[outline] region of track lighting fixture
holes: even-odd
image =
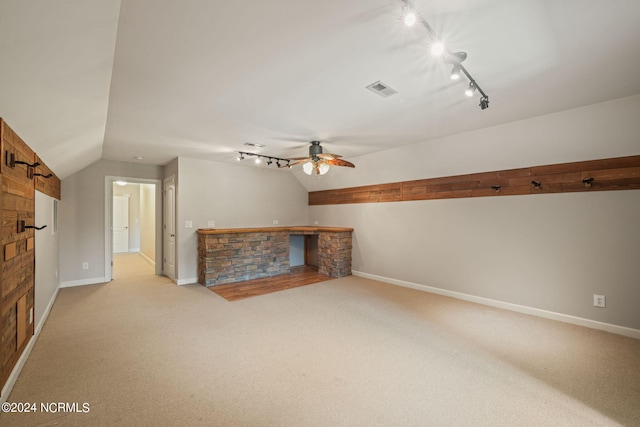
[[[246,156],[247,157],[255,157],[254,162],[258,164],[262,163],[262,159],[267,159],[266,164],[269,165],[273,164],[275,159],[277,167],[281,167],[281,162],[289,162],[289,160],[287,159],[270,156],[265,156],[254,153],[246,152],[238,152],[239,156],[237,158],[238,161],[244,160]]]
[[[470,82],[468,88],[465,92],[468,97],[473,97],[476,91],[480,93],[480,106],[482,110],[488,108],[489,104],[488,96],[477,83],[462,64],[467,56],[467,52],[450,52],[445,46],[438,35],[425,19],[419,15],[410,0],[401,0],[404,4],[403,9],[403,18],[406,26],[407,20],[406,15],[410,12],[414,14],[413,24],[419,21],[427,31],[428,41],[431,45],[431,51],[432,55],[442,57],[444,61],[452,64],[452,70],[450,75],[452,80],[460,80],[461,74],[464,74]]]

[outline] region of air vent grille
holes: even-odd
[[[249,146],[257,148],[264,148],[265,146],[265,145],[257,143],[247,142],[244,143],[245,146]]]
[[[378,95],[384,97],[388,97],[398,93],[398,91],[394,89],[390,86],[380,81],[377,81],[365,87]]]

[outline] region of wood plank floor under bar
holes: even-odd
[[[255,279],[246,281],[208,287],[210,290],[229,301],[234,301],[250,297],[257,296],[279,291],[321,282],[331,280],[334,278],[318,273],[317,267],[307,266],[300,266],[298,267],[292,267],[290,273],[266,278]]]

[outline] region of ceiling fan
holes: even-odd
[[[302,164],[303,170],[308,175],[314,174],[323,175],[327,173],[331,166],[342,166],[356,168],[353,163],[340,159],[342,156],[334,154],[324,153],[319,141],[311,141],[311,144],[309,148],[309,156],[289,159],[292,163],[280,167],[292,167],[299,164]]]

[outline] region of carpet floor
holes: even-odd
[[[154,276],[151,266],[134,253],[116,257],[114,278],[111,283],[61,289],[41,334],[7,402],[32,402],[38,405],[37,413],[1,413],[1,426],[197,426],[640,426],[640,340],[403,288],[352,276],[231,302],[199,285],[177,286],[166,278]],[[44,412],[39,405],[53,402],[76,403],[81,412]]]

